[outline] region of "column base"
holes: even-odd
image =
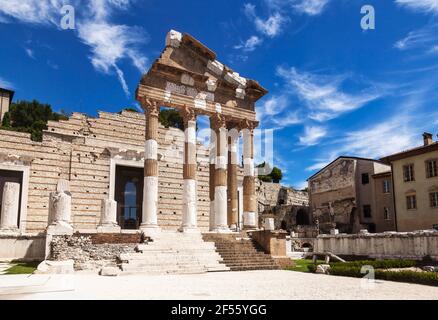
[[[161,233],[161,228],[157,225],[142,225],[141,224],[140,229],[143,233],[145,236],[150,237],[154,236],[160,233]]]
[[[195,227],[180,227],[178,230],[178,232],[185,233],[196,234],[200,234],[201,232],[199,228]]]
[[[212,232],[215,233],[230,233],[234,232],[227,227],[216,227],[214,228],[213,228]]]
[[[256,219],[256,213],[254,212],[244,212],[243,214],[243,218],[244,222],[243,227],[244,230],[253,230],[258,229],[258,225]]]
[[[73,235],[74,231],[73,227],[68,223],[63,221],[60,221],[50,225],[49,226],[47,229],[47,234],[54,235]]]
[[[121,227],[117,225],[101,225],[97,227],[97,233],[121,233]]]

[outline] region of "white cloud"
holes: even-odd
[[[14,85],[10,82],[0,77],[0,88],[9,89],[13,89],[14,87]]]
[[[436,0],[396,0],[395,2],[400,5],[416,11],[419,11],[431,13],[438,13],[438,1]]]
[[[278,129],[292,125],[298,124],[304,122],[300,114],[300,110],[290,110],[289,98],[285,95],[273,95],[265,100],[260,104],[256,107],[257,118],[265,125],[274,125]]]
[[[265,1],[269,7],[274,8],[278,10],[282,9],[284,10],[287,8],[292,8],[294,11],[312,16],[321,14],[326,8],[330,0],[265,0]]]
[[[365,91],[356,93],[346,93],[341,90],[341,84],[348,78],[344,75],[321,75],[298,71],[294,68],[286,69],[280,66],[277,70],[277,74],[283,78],[287,82],[289,86],[298,97],[302,101],[306,104],[310,111],[309,118],[321,122],[333,119],[347,112],[355,110],[380,97],[380,94],[369,88]]]
[[[33,50],[29,48],[25,48],[25,51],[29,58],[30,57],[32,59],[36,59],[34,53],[34,51]]]
[[[283,26],[288,20],[280,13],[276,12],[269,16],[266,20],[262,19],[256,14],[255,10],[255,6],[248,3],[244,5],[244,11],[247,17],[254,22],[257,30],[263,34],[271,38],[279,35],[282,30]]]
[[[434,23],[428,25],[421,29],[416,30],[409,32],[406,37],[398,41],[394,45],[394,47],[402,51],[414,49],[422,49],[427,53],[435,53],[434,48],[438,47],[438,24]]]
[[[324,127],[316,126],[306,126],[305,129],[304,135],[299,137],[300,144],[306,146],[313,146],[317,144],[323,138],[327,135],[327,131]]]
[[[257,46],[259,46],[264,41],[257,36],[251,36],[250,38],[245,41],[245,42],[238,45],[234,46],[234,49],[241,49],[246,52],[251,52],[255,50]]]
[[[0,15],[12,18],[21,22],[35,24],[57,24],[60,19],[59,14],[61,7],[68,2],[67,1],[55,0],[21,0],[17,1],[5,0],[0,0]]]
[[[141,53],[139,46],[146,42],[148,36],[141,28],[111,23],[112,14],[117,11],[128,9],[134,0],[93,0],[89,1],[81,0],[22,0],[18,1],[0,0],[0,16],[7,17],[22,23],[54,25],[58,28],[61,18],[60,8],[65,4],[69,4],[76,8],[84,8],[84,10],[76,10],[76,25],[78,38],[91,49],[90,61],[95,69],[106,74],[116,74],[125,93],[129,96],[129,90],[123,72],[119,66],[121,60],[129,60],[142,74],[147,68],[147,58]]]

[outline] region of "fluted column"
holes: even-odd
[[[187,107],[181,110],[181,114],[184,120],[185,136],[184,152],[183,175],[184,182],[183,187],[183,205],[182,224],[180,230],[182,232],[199,232],[197,225],[197,194],[196,171],[197,167],[196,150],[196,115],[193,109]]]
[[[149,99],[144,99],[141,103],[145,112],[146,126],[146,132],[144,174],[144,183],[142,215],[142,222],[140,228],[147,236],[153,235],[160,231],[158,224],[157,214],[158,196],[158,132],[158,126],[159,106],[157,102]]]
[[[227,209],[228,223],[231,229],[237,229],[238,225],[238,196],[237,173],[237,144],[239,136],[239,132],[237,128],[232,127],[228,133],[228,164],[227,183],[228,187],[227,196],[228,205]]]
[[[216,152],[215,175],[215,192],[214,196],[215,210],[215,222],[214,231],[221,232],[225,232],[229,231],[227,219],[227,143],[227,132],[225,118],[219,114],[216,114],[213,119],[214,129],[216,133]]]
[[[4,185],[1,209],[0,224],[0,233],[18,233],[18,220],[19,212],[20,190],[20,183],[6,182]]]
[[[254,160],[254,133],[255,123],[247,121],[242,121],[243,145],[244,169],[243,192],[243,219],[245,229],[253,229],[258,228],[257,213],[257,207],[255,191],[255,183]]]
[[[210,118],[210,141],[209,156],[210,160],[209,165],[209,190],[210,206],[209,223],[210,221],[209,228],[212,232],[215,228],[216,223],[215,220],[215,201],[214,203],[215,195],[215,172],[216,168],[215,167],[217,150],[216,152],[216,144],[217,140],[216,137],[216,133],[214,129],[214,122],[213,118]]]

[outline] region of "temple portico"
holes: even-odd
[[[244,78],[226,66],[216,60],[216,54],[191,36],[171,30],[166,37],[166,48],[142,79],[137,89],[137,99],[145,112],[146,120],[143,213],[143,221],[140,228],[147,234],[153,234],[160,229],[157,222],[158,181],[157,136],[159,107],[170,107],[178,110],[183,119],[185,134],[184,133],[182,216],[180,231],[187,232],[197,232],[197,200],[196,123],[197,115],[209,116],[211,129],[210,140],[210,231],[219,232],[226,232],[239,229],[238,205],[238,184],[237,180],[238,164],[237,151],[240,137],[243,136],[243,161],[244,169],[243,192],[243,227],[249,229],[257,228],[254,164],[254,130],[257,126],[255,110],[255,102],[268,92],[255,81]]]

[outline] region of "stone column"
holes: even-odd
[[[19,207],[20,197],[20,183],[6,182],[4,186],[3,193],[1,210],[0,225],[0,233],[19,233],[18,226]]]
[[[216,145],[217,142],[216,133],[214,129],[214,123],[213,118],[210,118],[210,141],[209,156],[210,160],[209,169],[209,186],[210,208],[210,213],[209,217],[210,225],[209,230],[212,231],[215,229],[216,222],[215,221],[215,201],[214,203],[215,195],[215,170],[216,156],[217,152]]]
[[[99,225],[97,229],[97,233],[120,233],[121,229],[117,222],[117,201],[108,199],[103,199],[101,206],[101,216]]]
[[[51,193],[49,197],[49,225],[46,232],[50,235],[73,235],[73,228],[71,225],[71,195],[70,190],[69,181],[65,180],[59,180],[57,186],[56,191]]]
[[[227,219],[227,150],[228,144],[226,124],[225,118],[221,114],[216,114],[213,119],[214,123],[214,129],[216,133],[216,152],[215,175],[215,192],[214,196],[215,210],[215,222],[214,231],[221,232],[227,232],[229,231]]]
[[[183,118],[185,131],[184,157],[183,170],[183,205],[182,224],[179,230],[182,232],[199,232],[197,225],[197,189],[196,176],[197,164],[196,141],[196,115],[194,110],[187,107],[180,111]]]
[[[255,124],[248,121],[244,121],[242,126],[243,128],[243,145],[244,169],[243,192],[244,229],[254,229],[258,228],[257,213],[257,207],[255,189],[254,155],[254,132]]]
[[[144,99],[142,102],[142,106],[145,112],[146,128],[145,141],[145,153],[144,176],[143,207],[142,205],[142,222],[140,228],[146,236],[152,236],[160,231],[158,224],[157,214],[158,198],[158,127],[159,107],[158,102],[148,99]]]
[[[238,225],[238,196],[237,173],[238,160],[237,157],[237,144],[239,136],[239,132],[237,128],[231,128],[228,133],[228,163],[227,186],[228,184],[227,201],[228,206],[227,208],[228,224],[231,229],[237,229]]]

